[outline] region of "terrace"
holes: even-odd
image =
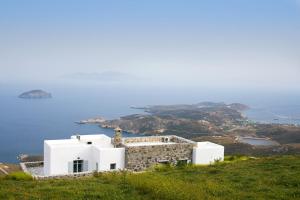
[[[195,144],[196,146],[196,143],[190,140],[180,137],[173,135],[169,135],[171,136],[155,136],[141,137],[137,137],[123,138],[122,141],[122,145],[126,147],[130,147],[149,146],[170,145],[179,144]]]

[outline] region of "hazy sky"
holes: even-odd
[[[136,81],[159,84],[188,86],[192,85],[224,87],[245,87],[280,88],[285,89],[296,88],[300,89],[300,0],[208,0],[204,1],[196,0],[113,0],[99,1],[85,0],[25,0],[0,0],[0,79],[5,82],[41,80],[52,81],[73,73],[86,73],[119,72],[138,77]]]

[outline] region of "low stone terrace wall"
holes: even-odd
[[[188,143],[196,145],[198,143],[195,142],[182,137],[176,136],[171,136],[170,141],[173,142],[181,144],[182,143]]]
[[[192,141],[184,138],[173,135],[168,135],[170,136],[156,136],[140,137],[124,138],[123,140],[123,144],[130,143],[148,142],[164,142],[164,138],[168,138],[170,142],[181,143],[196,143]]]
[[[124,138],[123,142],[124,144],[128,143],[132,143],[147,142],[162,142],[162,138],[164,137],[158,136],[150,136],[148,137],[136,137],[128,138]]]
[[[31,174],[29,170],[28,169],[28,168],[37,167],[43,167],[43,161],[38,161],[36,162],[21,162],[20,165],[21,169],[26,173],[27,173]]]
[[[93,176],[93,172],[85,172],[63,175],[45,176],[44,177],[43,170],[43,161],[38,161],[36,162],[24,162],[20,163],[21,168],[24,172],[29,174],[35,179],[55,179],[68,178],[73,179],[81,177]]]
[[[89,177],[93,176],[93,172],[81,172],[83,173],[70,174],[66,175],[62,175],[48,176],[32,176],[36,179],[40,179],[38,180],[44,179],[42,180],[51,179],[74,179],[84,177]]]

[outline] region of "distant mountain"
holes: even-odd
[[[110,71],[105,71],[107,72],[97,73],[83,73],[81,72],[77,73],[67,74],[63,76],[64,78],[82,80],[91,80],[102,81],[113,82],[126,81],[137,80],[137,77],[134,76],[130,74],[118,72]]]
[[[39,99],[52,98],[52,97],[51,93],[48,93],[42,90],[33,90],[25,92],[18,96],[19,98],[32,99]]]

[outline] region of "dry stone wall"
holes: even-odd
[[[150,136],[148,137],[139,137],[125,138],[125,139],[124,143],[126,144],[131,143],[146,142],[162,142],[163,137],[159,136]]]
[[[140,146],[126,147],[125,154],[125,167],[130,170],[136,171],[140,171],[152,166],[160,162],[168,162],[172,164],[176,164],[178,160],[192,160],[192,155],[194,143],[180,143],[178,144],[155,145],[149,146]]]

